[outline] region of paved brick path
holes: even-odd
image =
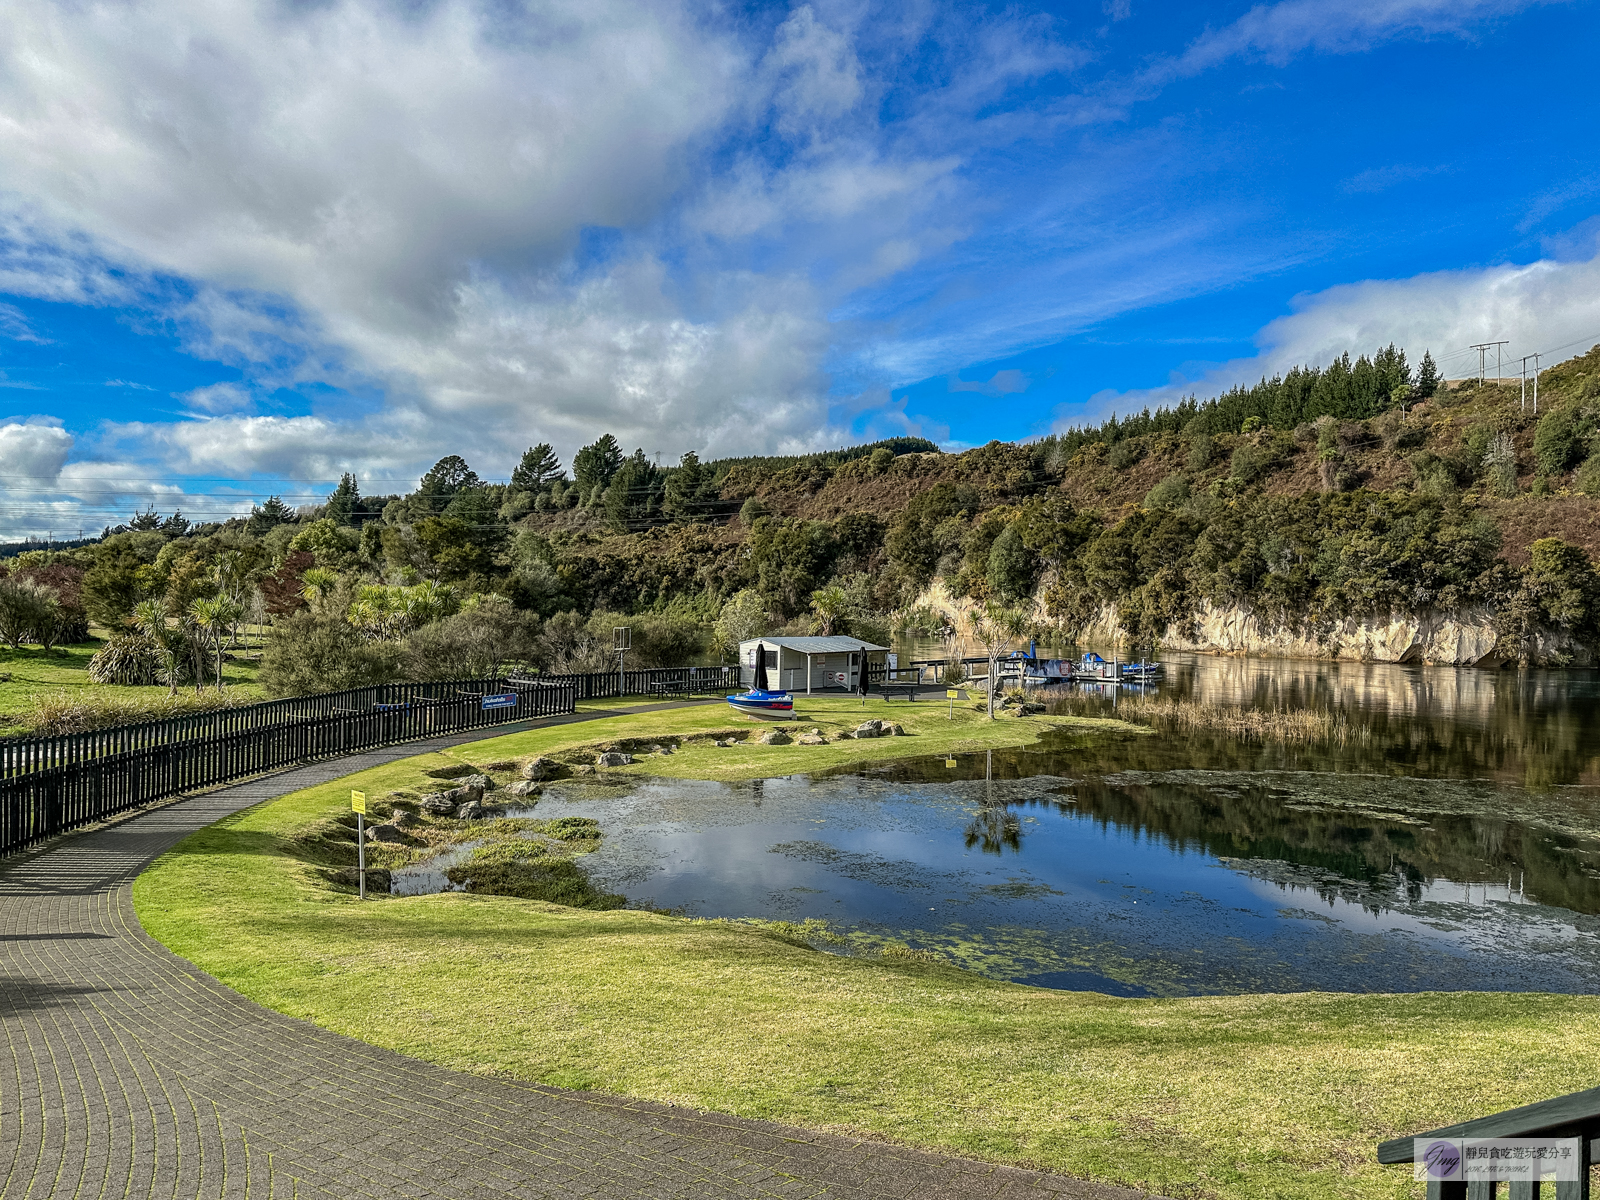
[[[72,836],[0,865],[0,1196],[210,1198],[380,1197],[789,1198],[1130,1198],[1133,1192],[736,1118],[458,1074],[354,1041],[260,1008],[172,954],[144,933],[131,908],[130,881],[183,836],[244,807],[383,762],[474,739],[463,736],[401,746],[301,768],[180,802],[95,831]]]

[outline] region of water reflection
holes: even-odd
[[[607,826],[607,841],[585,864],[603,886],[640,902],[706,916],[825,919],[867,941],[890,938],[933,949],[995,977],[1133,995],[1317,989],[1367,991],[1454,989],[1592,991],[1600,980],[1596,838],[1560,831],[1542,816],[1520,821],[1470,811],[1497,790],[1482,783],[1406,780],[1399,796],[1390,777],[1123,769],[1090,775],[1088,744],[1063,737],[1043,751],[970,756],[951,771],[942,759],[895,764],[869,774],[766,780],[761,788],[674,781],[649,782],[628,796],[604,798],[556,787],[541,804],[545,816],[591,814]]]

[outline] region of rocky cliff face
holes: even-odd
[[[1394,613],[1385,618],[1345,621],[1321,631],[1265,622],[1247,607],[1203,605],[1190,627],[1169,626],[1160,642],[1163,648],[1205,653],[1388,663],[1409,663],[1496,668],[1515,664],[1516,658],[1497,648],[1498,638],[1489,608],[1477,607],[1451,612]],[[1531,665],[1589,667],[1598,665],[1594,651],[1558,630],[1541,630],[1528,650]],[[1104,607],[1076,636],[1083,644],[1111,647],[1126,640],[1114,605]],[[946,614],[958,628],[964,628],[968,602],[951,596],[942,583],[936,583],[918,602]],[[1033,619],[1044,624],[1044,612],[1035,610]]]

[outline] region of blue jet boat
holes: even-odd
[[[793,697],[788,691],[774,691],[769,689],[765,661],[764,645],[758,643],[753,687],[745,693],[726,696],[726,701],[734,710],[763,719],[787,719],[793,715]]]

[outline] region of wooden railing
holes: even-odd
[[[383,685],[270,702],[55,737],[6,739],[0,743],[0,854],[7,854],[64,831],[152,801],[298,763],[391,744],[575,711],[575,688],[557,681],[514,681],[495,679]]]

